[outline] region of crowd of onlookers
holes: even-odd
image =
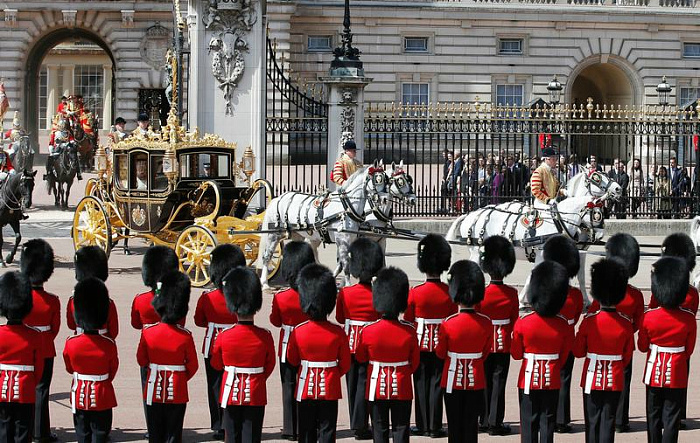
[[[557,177],[561,186],[566,186],[569,179],[583,171],[590,173],[594,171],[604,172],[622,187],[623,195],[621,199],[608,205],[609,214],[617,218],[633,217],[641,215],[663,218],[681,218],[695,215],[691,196],[700,190],[694,187],[688,168],[679,165],[675,157],[671,158],[668,165],[657,164],[652,161],[644,166],[639,158],[635,158],[628,164],[616,157],[611,164],[600,165],[595,154],[581,159],[574,153],[567,156],[560,154]],[[530,200],[530,177],[541,162],[537,157],[521,157],[521,153],[492,152],[473,155],[463,154],[460,150],[451,151],[444,149],[439,211],[443,213],[466,212],[486,206],[516,200]]]

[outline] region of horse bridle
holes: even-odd
[[[585,176],[585,183],[586,188],[591,195],[593,194],[591,190],[591,182],[596,186],[603,191],[603,195],[599,199],[605,200],[609,195],[611,185],[612,187],[613,180],[609,180],[603,188],[602,183],[602,179],[600,175],[601,173],[596,171],[589,176]]]
[[[345,211],[354,222],[363,223],[366,218],[364,213],[358,213],[352,205],[351,199],[344,189],[340,189],[337,193]],[[386,187],[386,175],[383,169],[379,168],[370,167],[366,176],[362,189],[367,189],[369,183],[371,180],[374,186],[375,186],[373,190],[376,193],[381,192],[377,190],[377,184],[382,184]],[[373,200],[372,196],[367,196],[371,206]]]
[[[18,199],[14,191],[8,189],[7,194],[8,198],[7,201],[2,201],[3,206],[11,211],[17,211],[22,209],[24,197],[21,193]],[[32,176],[25,176],[24,173],[21,173],[20,182],[22,183],[29,179]],[[9,185],[10,179],[9,175],[1,187],[6,189]],[[11,203],[18,206],[11,206],[10,203]]]

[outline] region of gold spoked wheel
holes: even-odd
[[[179,236],[176,243],[175,250],[179,260],[180,270],[186,274],[190,279],[192,286],[199,287],[204,286],[210,282],[210,277],[209,268],[211,260],[211,252],[218,245],[215,237],[210,230],[200,226],[193,225],[185,229]]]
[[[253,267],[258,257],[259,251],[259,239],[254,240],[250,239],[240,246],[242,247],[246,260],[247,267]],[[268,280],[272,280],[278,271],[281,263],[282,255],[282,246],[280,242],[277,246],[268,265]]]
[[[75,250],[85,246],[98,246],[109,256],[112,246],[112,228],[107,214],[104,207],[99,200],[92,196],[85,196],[78,204],[75,211],[71,233]]]

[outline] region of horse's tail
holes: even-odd
[[[47,176],[46,183],[47,195],[51,195],[54,189],[55,179],[53,171],[47,171],[46,176]]]
[[[449,241],[453,241],[457,240],[457,234],[461,225],[464,220],[469,214],[464,214],[455,219],[444,237]]]

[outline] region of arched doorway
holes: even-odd
[[[626,72],[614,64],[610,63],[597,63],[589,66],[585,68],[577,75],[572,84],[571,91],[571,95],[572,103],[581,103],[586,104],[588,96],[593,98],[593,103],[602,105],[629,106],[636,104],[636,100],[634,88]]]
[[[115,84],[113,80],[116,64],[111,50],[101,38],[92,32],[78,28],[61,28],[46,34],[34,44],[27,57],[27,65],[25,81],[26,98],[23,102],[23,113],[26,119],[25,126],[30,134],[34,145],[39,147],[40,153],[46,153],[51,120],[62,95],[78,94],[83,95],[87,106],[99,117],[99,130],[109,129],[114,111]]]

